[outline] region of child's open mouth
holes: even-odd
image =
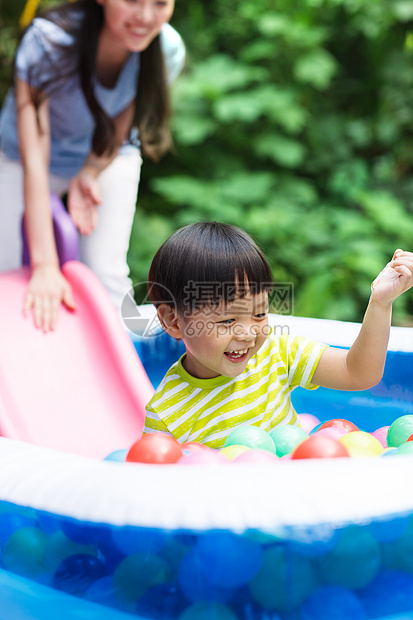
[[[248,349],[244,349],[242,350],[225,352],[224,355],[232,362],[240,362],[245,360],[248,354]]]

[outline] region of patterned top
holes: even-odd
[[[250,359],[244,372],[234,378],[220,376],[209,379],[198,379],[188,374],[182,364],[185,355],[170,368],[146,408],[145,433],[160,432],[173,435],[180,443],[193,441],[215,448],[223,447],[226,437],[238,426],[254,425],[268,431],[280,424],[298,424],[297,415],[291,403],[291,391],[299,386],[309,389],[317,388],[311,382],[315,370],[326,345],[301,337],[286,335],[277,336],[271,333],[257,354]]]

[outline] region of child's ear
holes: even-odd
[[[180,320],[177,313],[175,309],[167,304],[160,304],[157,309],[158,318],[164,330],[175,339],[182,339],[182,334]]]

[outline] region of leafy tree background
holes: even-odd
[[[145,162],[129,257],[133,280],[145,281],[152,256],[164,239],[179,226],[203,219],[215,219],[239,225],[253,235],[270,260],[276,280],[295,284],[294,314],[348,320],[361,320],[369,293],[370,284],[396,248],[413,249],[413,184],[412,167],[413,145],[413,0],[178,0],[172,23],[184,37],[188,51],[187,68],[173,88],[175,153],[167,156],[159,165]],[[18,31],[17,20],[25,3],[20,0],[2,0],[0,31],[0,98],[4,94]],[[394,322],[412,324],[413,296],[405,295],[395,303]]]

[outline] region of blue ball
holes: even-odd
[[[113,527],[111,531],[111,536],[114,543],[119,550],[126,555],[130,555],[138,553],[158,554],[166,543],[167,536],[163,531],[155,529],[131,526],[123,526],[121,527]]]
[[[179,618],[179,620],[237,620],[237,619],[233,612],[226,606],[220,603],[200,602],[188,607]]]
[[[53,586],[58,589],[70,594],[78,596],[83,596],[90,587],[92,583],[105,576],[105,568],[101,561],[94,556],[87,554],[76,554],[69,557],[62,561],[55,572],[53,580]]]
[[[408,527],[408,520],[405,518],[395,518],[385,521],[374,521],[368,526],[368,530],[379,543],[386,543],[392,542],[403,536]]]
[[[153,586],[144,593],[137,603],[136,612],[139,616],[146,618],[156,618],[156,620],[176,620],[188,605],[188,600],[182,592],[177,583],[173,582],[168,582]]]
[[[113,585],[113,581],[111,576],[105,576],[93,582],[91,586],[87,590],[84,596],[87,600],[109,607],[118,607],[118,602],[114,594]]]
[[[317,590],[302,604],[301,611],[300,620],[366,620],[366,614],[362,603],[358,597],[351,591],[345,588],[338,586],[324,586]]]
[[[114,451],[108,455],[103,459],[106,461],[119,462],[123,463],[126,461],[126,457],[128,453],[128,449],[120,449],[115,451]]]
[[[359,591],[360,597],[363,602],[369,618],[377,618],[412,611],[413,591],[413,576],[405,572],[396,570],[384,570],[377,575],[374,580],[363,589]]]
[[[178,579],[182,590],[187,598],[193,602],[204,601],[212,601],[225,602],[231,599],[235,589],[222,587],[211,579],[211,576],[206,571],[200,556],[195,549],[191,549],[185,556],[182,561],[179,570]]]
[[[262,548],[260,544],[246,537],[223,530],[216,530],[205,533],[199,537],[196,552],[199,556],[203,572],[208,575],[212,582],[225,588],[238,587],[250,581],[257,574],[262,562]]]

